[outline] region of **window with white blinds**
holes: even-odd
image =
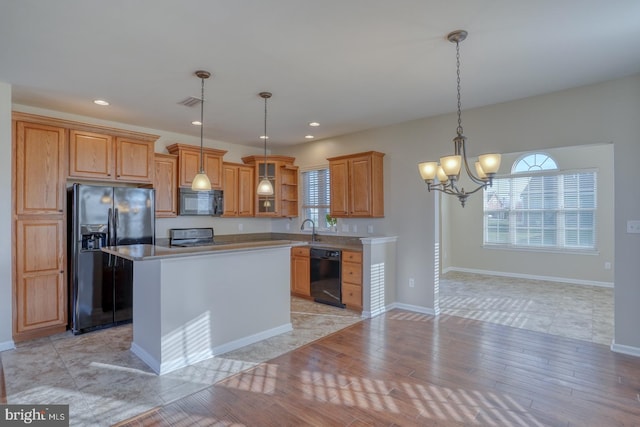
[[[580,171],[547,171],[535,173],[518,173],[505,178],[497,178],[493,180],[493,185],[484,189],[484,246],[504,246],[518,248],[533,248],[566,251],[591,251],[596,249],[597,176],[595,170],[582,170]]]
[[[329,229],[326,218],[330,211],[330,176],[328,168],[314,170],[302,171],[302,178],[303,200],[302,211],[303,219],[312,219],[319,229]],[[306,228],[311,229],[310,224],[305,224]]]

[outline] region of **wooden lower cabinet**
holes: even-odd
[[[14,339],[18,341],[65,330],[67,323],[67,291],[65,270],[64,235],[64,221],[61,215],[58,219],[20,219],[16,221],[16,267],[14,321]]]
[[[291,293],[297,296],[310,298],[311,295],[310,290],[310,247],[293,247],[291,250]]]
[[[341,267],[342,273],[342,303],[346,304],[348,308],[360,310],[362,309],[362,252],[350,251],[342,251],[342,262]]]

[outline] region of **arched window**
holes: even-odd
[[[512,174],[518,173],[531,172],[543,170],[553,170],[558,168],[555,160],[545,153],[530,153],[522,156],[512,165]]]
[[[596,247],[596,210],[597,206],[596,191],[597,176],[595,170],[559,171],[556,161],[547,154],[540,152],[531,152],[523,155],[512,164],[511,175],[507,177],[494,178],[492,186],[484,189],[484,245],[517,248],[531,248],[539,250],[574,251],[594,251]]]

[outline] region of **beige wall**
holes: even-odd
[[[11,161],[11,86],[0,81],[0,198],[3,202],[0,206],[0,238],[3,243],[0,246],[0,351],[13,347],[12,336],[12,270],[11,261],[12,257],[11,242],[11,202],[12,198],[11,187],[12,166]]]
[[[447,244],[443,246],[443,269],[456,269],[464,271],[485,271],[490,273],[509,274],[535,278],[558,278],[569,282],[609,286],[613,286],[613,268],[605,269],[605,262],[613,263],[614,242],[613,233],[613,167],[613,144],[595,144],[593,145],[545,149],[541,150],[555,159],[560,170],[597,168],[597,197],[598,209],[596,213],[597,229],[597,253],[583,254],[483,248],[483,216],[482,195],[469,199],[466,207],[462,210],[456,199],[446,198],[442,201],[448,204],[448,215],[443,217],[443,228],[447,234]],[[523,153],[503,153],[500,174],[509,174],[513,164]],[[486,129],[476,131],[483,133],[490,132],[490,126]]]

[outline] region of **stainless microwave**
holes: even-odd
[[[179,215],[193,215],[220,216],[223,212],[223,190],[196,191],[186,188],[179,188]]]

